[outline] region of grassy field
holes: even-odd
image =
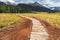
[[[38,12],[36,13],[26,13],[20,14],[20,13],[17,15],[21,15],[29,17],[33,17],[34,16],[38,18],[47,19],[51,24],[60,25],[60,14],[58,13],[48,13],[50,14],[42,12]],[[14,14],[9,14],[11,13],[7,14],[3,13],[4,14],[0,14],[0,28],[6,27],[10,25],[16,24],[22,22],[23,22],[24,19],[21,18]]]
[[[6,27],[10,25],[16,24],[24,21],[23,20],[23,19],[19,17],[18,17],[14,14],[0,14],[0,28]]]
[[[29,13],[23,14],[25,13],[21,14],[21,15],[29,17],[33,17],[34,16],[40,18],[45,19],[49,21],[50,21],[51,24],[60,25],[60,14],[58,13],[49,13],[40,12],[33,14],[34,13],[30,13],[28,14]]]

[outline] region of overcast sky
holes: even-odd
[[[60,0],[0,0],[0,1],[4,1],[4,2],[8,1],[12,3],[32,3],[36,1],[41,4],[46,4],[50,7],[51,6],[60,6]]]

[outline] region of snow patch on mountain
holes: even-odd
[[[0,0],[0,2],[3,2],[7,4],[15,4],[15,1],[13,0]]]

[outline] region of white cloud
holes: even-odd
[[[53,7],[55,6],[58,7],[60,6],[60,2],[56,3],[53,2],[53,4],[48,5]]]
[[[6,2],[6,0],[0,0],[1,1]]]
[[[13,0],[6,0],[12,3],[15,3],[15,1]]]
[[[15,0],[15,2],[20,3],[33,3],[35,1],[31,0]]]
[[[13,0],[0,0],[0,1],[5,2],[10,1],[8,2],[15,3],[15,1]]]
[[[7,2],[8,1],[12,3],[31,3],[32,1],[32,3],[36,1],[37,1],[42,4],[50,4],[47,6],[60,6],[60,0],[0,0],[0,1]]]
[[[42,4],[48,4],[48,7],[55,7],[53,6],[59,7],[60,6],[60,2],[56,2],[51,0],[44,0]],[[58,1],[59,0],[57,0],[57,1]]]

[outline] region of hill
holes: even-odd
[[[29,4],[24,4],[23,2],[21,5],[21,3],[17,5],[13,5],[8,2],[8,4],[4,3],[5,2],[0,2],[0,13],[5,13],[3,12],[8,13],[20,13],[24,12],[22,13],[29,12],[47,12],[52,11],[50,9],[43,6],[37,2]]]

